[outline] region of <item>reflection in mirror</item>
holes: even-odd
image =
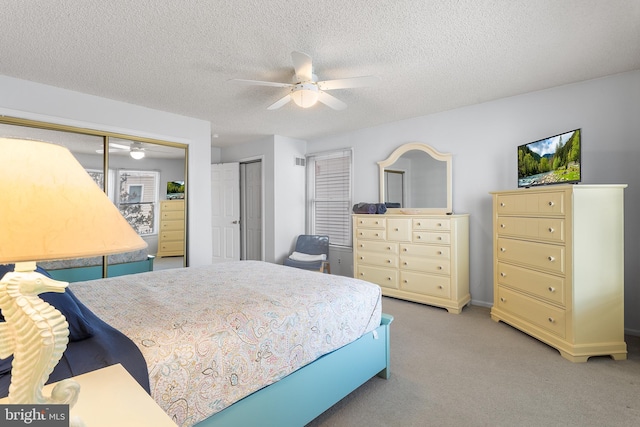
[[[410,143],[397,148],[385,161],[378,162],[380,170],[380,202],[386,203],[391,212],[398,211],[405,213],[452,213],[451,180],[451,155],[440,153],[426,144]]]
[[[187,145],[159,141],[130,139],[100,134],[93,134],[89,131],[71,129],[47,129],[45,124],[38,123],[36,127],[25,125],[19,120],[15,123],[0,122],[0,137],[10,137],[40,140],[66,146],[94,180],[107,194],[130,224],[148,244],[148,248],[142,253],[136,253],[112,255],[108,257],[109,269],[108,276],[128,273],[131,268],[137,269],[160,268],[163,263],[172,268],[186,266],[186,230],[184,226],[186,215],[184,204],[181,212],[174,214],[182,218],[183,227],[172,231],[171,236],[182,246],[178,256],[173,257],[162,263],[153,262],[153,257],[158,251],[161,232],[161,202],[167,199],[167,183],[176,181],[186,182]],[[89,262],[86,260],[66,260],[64,264],[76,268]],[[103,155],[108,144],[108,156]],[[106,273],[102,267],[100,277]],[[60,280],[70,280],[62,276]],[[128,263],[125,268],[122,263]],[[184,198],[184,191],[180,197]]]

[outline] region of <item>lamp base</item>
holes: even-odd
[[[13,272],[6,273],[0,281],[0,305],[5,321],[0,328],[0,358],[6,358],[13,354],[12,368],[8,399],[10,404],[42,404],[53,403],[74,405],[77,400],[80,386],[72,380],[66,380],[54,388],[51,397],[43,397],[42,388],[67,347],[69,333],[68,324],[62,313],[40,298],[39,294],[45,292],[64,292],[69,283],[54,280],[35,271],[36,262],[17,262]]]

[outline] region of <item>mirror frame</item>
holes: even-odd
[[[380,190],[379,197],[380,203],[384,203],[385,187],[384,172],[386,168],[394,164],[401,156],[409,151],[416,150],[422,151],[429,155],[436,160],[446,162],[446,180],[447,184],[446,195],[446,206],[434,208],[422,208],[418,207],[412,208],[388,208],[387,212],[392,213],[415,214],[449,214],[453,213],[452,206],[452,154],[439,152],[432,147],[424,143],[412,142],[403,145],[394,150],[388,158],[382,161],[377,162],[379,166],[379,186]]]

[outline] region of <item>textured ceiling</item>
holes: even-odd
[[[171,0],[104,1],[92,0],[1,0],[0,5],[0,74],[206,120],[212,122],[212,144],[220,147],[272,134],[304,139],[371,126],[640,68],[640,0],[318,0],[221,1]],[[315,73],[322,80],[377,74],[382,82],[374,87],[335,90],[330,93],[348,104],[348,109],[338,112],[320,104],[304,111],[292,103],[271,112],[265,108],[287,93],[287,88],[238,86],[227,81],[234,78],[291,82],[293,71],[290,54],[294,49],[312,55]]]

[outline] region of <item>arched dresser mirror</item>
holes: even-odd
[[[380,202],[388,204],[386,214],[354,214],[353,226],[354,234],[354,277],[379,284],[384,295],[445,308],[452,313],[460,313],[463,307],[470,302],[469,281],[469,214],[452,214],[452,155],[440,153],[429,145],[415,142],[405,144],[394,150],[388,158],[379,162]]]
[[[387,159],[378,162],[379,170],[380,202],[386,203],[390,212],[415,213],[448,214],[452,213],[452,155],[441,153],[430,146],[426,144],[414,142],[405,144],[396,149]]]

